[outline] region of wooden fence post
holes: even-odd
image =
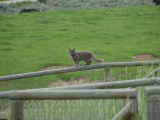
[[[138,116],[137,117],[138,113],[138,99],[134,99],[132,103],[132,107],[131,111],[132,115],[130,116],[129,120],[137,120]]]
[[[137,112],[138,108],[137,103],[137,99],[125,99],[125,101],[123,109],[117,114],[115,115],[117,116],[113,116],[115,117],[111,120],[137,120]]]
[[[112,81],[111,76],[111,67],[104,67],[104,82],[108,82]]]
[[[125,106],[131,101],[132,101],[131,110],[131,114],[129,116],[125,116],[121,119],[124,120],[137,120],[138,106],[138,105],[137,101],[138,103],[137,99],[125,99],[124,102],[124,106]]]
[[[137,96],[136,94],[136,99],[128,99],[130,98],[124,99],[124,106],[125,106],[130,102],[132,102],[131,109],[131,114],[128,116],[124,116],[126,117],[121,119],[126,120],[137,120],[138,106],[138,97],[137,99],[138,94],[136,91]],[[129,89],[128,88],[128,90],[129,90]]]
[[[151,95],[149,96],[148,97],[148,120],[160,120],[160,95]]]
[[[11,108],[11,120],[23,120],[23,100],[10,100]]]

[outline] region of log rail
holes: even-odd
[[[128,66],[126,67],[137,66],[141,66],[148,65],[146,66],[156,65],[160,65],[160,61],[142,61],[138,62],[118,62],[104,63],[91,65],[87,66],[73,67],[59,69],[51,70],[40,71],[27,73],[19,74],[4,76],[0,76],[0,81],[4,81],[18,79],[33,77],[40,76],[55,74],[64,73],[73,72],[86,70],[95,69],[104,68],[105,70],[103,71],[109,71],[111,70],[107,70],[106,67],[108,68],[115,67],[124,67]],[[105,76],[104,80],[107,80],[109,78],[109,74],[111,73],[105,73],[104,76]]]

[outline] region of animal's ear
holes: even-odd
[[[73,50],[75,51],[75,47]]]
[[[70,47],[69,50],[70,51],[71,51]]]

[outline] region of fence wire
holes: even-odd
[[[99,100],[49,100],[39,101],[41,100],[24,101],[24,120],[109,120],[115,116],[123,107],[123,101],[122,99],[118,99],[116,100],[112,99],[108,100],[101,99]],[[9,107],[7,110],[6,108],[2,114],[2,110],[1,112],[1,118],[5,118],[9,120],[10,120],[10,115],[9,117],[10,111]]]
[[[152,119],[159,120],[160,118],[160,95],[157,95],[157,98],[151,99],[148,100],[148,105],[149,107],[147,108],[151,108],[147,110],[149,111],[147,112],[150,119]],[[151,94],[150,96],[152,96]]]

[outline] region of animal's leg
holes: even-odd
[[[75,65],[73,66],[75,67],[79,67],[79,61],[76,61],[74,60]]]
[[[90,65],[92,61],[91,59],[90,59],[85,61],[87,63],[83,66]]]

